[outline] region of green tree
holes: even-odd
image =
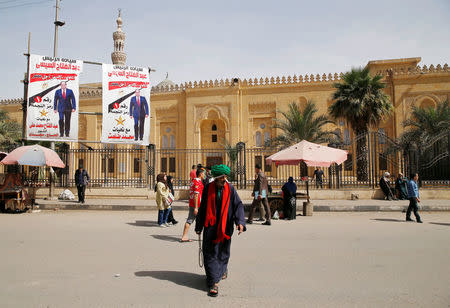
[[[393,106],[389,98],[384,92],[385,84],[381,81],[382,75],[370,76],[368,67],[364,68],[353,68],[351,71],[344,74],[342,81],[333,85],[336,90],[333,95],[334,102],[329,108],[330,115],[336,119],[343,118],[350,124],[354,132],[358,135],[356,147],[357,173],[357,179],[361,181],[366,181],[368,177],[367,168],[367,154],[366,137],[370,127],[377,127],[381,121],[391,114]]]
[[[316,116],[318,109],[313,101],[308,101],[304,109],[300,111],[300,107],[295,102],[290,104],[287,111],[280,111],[284,119],[277,120],[273,127],[281,130],[281,134],[273,138],[269,141],[270,145],[279,145],[283,147],[286,147],[304,140],[311,142],[318,143],[328,142],[334,134],[334,132],[324,131],[324,125],[329,124],[334,122],[325,115]]]
[[[412,144],[416,145],[419,150],[426,149],[428,145],[431,145],[435,139],[450,133],[450,105],[448,100],[437,104],[436,108],[432,107],[423,108],[414,106],[412,106],[412,111],[411,115],[403,124],[405,130],[399,139],[400,146],[405,150],[409,149]]]
[[[22,128],[20,124],[16,122],[11,120],[5,110],[0,110],[0,148],[4,149],[8,149],[14,147],[18,145],[21,138]]]

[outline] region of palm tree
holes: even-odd
[[[289,109],[286,111],[279,111],[285,119],[277,119],[273,127],[281,129],[282,133],[270,140],[270,145],[281,145],[283,148],[299,142],[305,140],[316,143],[321,143],[328,142],[335,133],[333,132],[322,130],[325,124],[335,123],[325,115],[315,116],[318,110],[314,102],[312,101],[308,101],[304,109],[300,110],[299,106],[294,102],[289,105]]]
[[[356,151],[357,167],[357,180],[364,181],[368,179],[367,168],[367,156],[366,137],[370,127],[376,127],[384,119],[392,113],[393,106],[389,98],[384,92],[385,84],[381,82],[382,76],[378,75],[371,77],[369,73],[369,69],[367,68],[354,68],[349,72],[345,73],[340,83],[336,83],[332,86],[337,89],[333,95],[334,102],[329,108],[329,112],[334,119],[345,118],[352,128],[355,133],[360,135],[357,139]]]
[[[402,148],[406,150],[412,145],[415,144],[419,150],[427,149],[427,145],[431,145],[434,140],[450,133],[450,105],[448,100],[437,104],[436,108],[432,107],[424,108],[412,106],[412,112],[410,118],[404,121],[403,125],[405,129],[404,133],[400,137],[399,143]]]
[[[19,141],[21,137],[22,128],[20,124],[16,122],[11,120],[5,110],[0,110],[0,148],[8,150],[8,149],[18,145]]]
[[[431,174],[432,179],[439,179],[433,177],[440,173],[441,179],[448,179],[450,167],[448,157],[448,152],[450,140],[450,105],[448,101],[444,101],[437,104],[436,108],[432,107],[424,108],[413,106],[411,115],[403,124],[405,130],[398,140],[399,148],[405,151],[405,153],[411,154],[418,150],[419,157],[419,163],[424,169],[425,173],[422,179],[427,179]],[[411,170],[416,170],[416,166],[410,165]]]

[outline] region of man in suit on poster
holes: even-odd
[[[140,95],[140,89],[136,89],[135,94],[130,101],[130,116],[134,121],[135,141],[139,140],[143,141],[145,119],[149,117],[149,111],[148,104],[145,97]]]
[[[62,81],[60,84],[61,89],[56,90],[54,98],[54,112],[59,114],[59,121],[60,137],[64,137],[64,135],[69,138],[70,128],[71,115],[76,109],[76,103],[74,94],[72,90],[67,88],[67,85],[65,81]]]

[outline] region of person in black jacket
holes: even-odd
[[[90,180],[90,179],[89,175],[85,169],[83,169],[83,165],[81,163],[75,173],[75,182],[77,187],[79,203],[85,203],[85,192],[86,186]]]
[[[296,219],[296,195],[297,187],[293,180],[293,177],[289,177],[288,182],[285,183],[282,188],[284,205],[284,215],[285,219],[289,220]]]
[[[174,190],[173,187],[173,183],[172,181],[173,177],[169,175],[167,177],[167,185],[169,189],[173,196],[175,196]],[[172,209],[169,213],[168,219],[168,223],[170,223],[170,222],[174,225],[175,225],[179,222],[177,221],[176,221],[173,215],[173,207]]]

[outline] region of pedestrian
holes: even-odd
[[[169,175],[167,177],[167,185],[169,189],[173,196],[175,196],[174,190],[173,187],[173,181],[172,183],[173,177]],[[171,208],[170,212],[169,210],[168,223],[173,223],[171,224],[175,225],[179,222],[175,220],[173,213],[173,208]]]
[[[162,173],[157,175],[156,194],[156,202],[158,210],[158,225],[161,227],[169,227],[168,223],[167,225],[169,213],[171,209],[168,199],[169,193],[169,189],[167,185],[167,178],[165,174]]]
[[[323,181],[325,177],[324,174],[323,170],[321,170],[321,167],[317,167],[315,171],[314,172],[313,176],[315,177],[315,181],[316,189],[320,186],[321,190],[323,187]]]
[[[204,188],[204,193],[196,220],[195,232],[200,235],[203,230],[203,245],[202,245],[204,265],[209,296],[216,297],[219,291],[218,286],[220,280],[228,278],[228,270],[227,268],[230,256],[231,239],[234,229],[235,224],[239,235],[246,230],[243,204],[235,188],[227,181],[227,177],[230,173],[229,167],[225,165],[217,165],[212,167],[212,174],[215,179]]]
[[[390,187],[390,174],[389,172],[385,172],[383,177],[380,178],[379,185],[385,196],[385,200],[393,201],[394,197],[393,193]]]
[[[413,211],[417,221],[417,223],[422,223],[422,221],[418,212],[418,203],[420,203],[419,192],[417,183],[419,178],[419,177],[418,173],[413,173],[411,175],[407,185],[408,197],[410,202],[406,213],[406,221],[413,221],[411,218],[411,211]]]
[[[297,187],[293,180],[293,177],[289,177],[288,180],[282,187],[284,206],[284,215],[285,219],[289,220],[296,219],[296,195]]]
[[[90,179],[88,172],[84,169],[82,164],[79,164],[79,168],[76,170],[75,175],[75,183],[77,187],[79,203],[85,204],[85,195],[86,185],[89,183]]]
[[[190,173],[190,180],[192,183],[193,179],[195,179],[196,175],[196,169],[197,171],[196,165],[192,165]]]
[[[254,199],[251,205],[249,216],[247,220],[247,224],[252,224],[255,210],[256,206],[259,206],[261,215],[265,209],[265,214],[266,220],[262,225],[271,225],[271,213],[267,198],[268,190],[268,181],[264,173],[263,173],[259,164],[255,164],[255,171],[256,177],[252,195]],[[260,219],[262,221],[262,215]]]
[[[407,179],[402,175],[404,174],[400,173],[399,174],[395,182],[395,189],[397,196],[398,199],[400,200],[404,200],[408,199],[407,186]]]
[[[192,242],[188,237],[188,232],[191,225],[194,221],[197,215],[201,200],[202,196],[203,188],[204,188],[203,181],[205,177],[205,170],[202,168],[196,170],[196,178],[192,181],[190,189],[189,210],[188,217],[186,221],[182,237],[180,241],[181,243],[188,242]]]
[[[209,183],[213,181],[214,180],[211,174],[211,166],[206,166],[205,178],[204,178],[203,182],[204,186]]]

